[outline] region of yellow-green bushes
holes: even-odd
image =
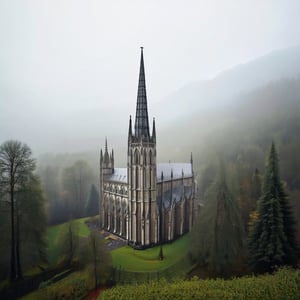
[[[274,300],[278,299],[300,299],[300,270],[294,270],[285,268],[280,270],[273,275],[249,276],[228,280],[218,279],[202,280],[195,278],[189,281],[179,281],[168,284],[167,282],[155,282],[147,284],[120,286],[104,291],[100,298],[101,300],[120,299],[144,299],[142,300],[152,299],[220,299],[224,300],[229,299],[270,299]]]

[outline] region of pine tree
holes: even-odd
[[[261,194],[261,176],[259,170],[256,168],[251,181],[251,199],[252,197],[255,201],[260,198]],[[254,210],[255,208],[255,202],[254,204]]]
[[[292,215],[292,211],[288,201],[288,198],[280,179],[278,157],[274,143],[273,142],[267,160],[265,173],[263,183],[262,195],[257,204],[257,220],[251,225],[248,244],[250,256],[250,264],[254,270],[262,272],[271,272],[276,266],[287,265],[291,265],[295,264],[297,247],[295,236],[295,221]]]
[[[89,216],[94,216],[98,214],[99,214],[99,195],[94,184],[92,184],[91,187],[88,199],[86,205],[86,215]]]
[[[241,251],[243,243],[243,229],[238,205],[235,199],[229,190],[226,181],[224,167],[222,166],[218,177],[215,181],[209,188],[205,195],[206,200],[205,205],[200,212],[198,220],[192,232],[192,245],[191,252],[200,265],[207,267],[209,271],[216,275],[228,276],[237,262],[237,259]]]

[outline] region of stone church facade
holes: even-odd
[[[192,227],[196,213],[194,176],[192,155],[189,163],[157,163],[156,152],[156,136],[155,119],[153,119],[152,131],[150,135],[148,114],[144,65],[143,48],[141,48],[141,56],[135,122],[133,131],[131,116],[129,121],[127,163],[127,168],[115,168],[113,150],[109,153],[106,140],[104,151],[100,151],[100,209],[102,228],[127,240],[129,245],[140,249],[171,241],[188,232]]]

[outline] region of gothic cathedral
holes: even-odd
[[[150,136],[143,55],[143,48],[141,48],[141,56],[135,122],[133,132],[131,116],[129,122],[127,164],[127,168],[114,168],[114,150],[109,154],[106,140],[104,152],[100,151],[100,211],[102,228],[127,240],[129,245],[135,248],[142,249],[158,244],[169,242],[186,233],[191,229],[197,209],[195,202],[194,177],[192,155],[189,163],[157,163],[156,154],[156,138],[155,119],[153,119],[152,133]]]

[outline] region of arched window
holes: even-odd
[[[152,156],[152,152],[150,149],[149,154],[149,164],[152,165],[152,158],[153,160]]]
[[[136,183],[135,181],[136,185],[136,189],[140,188],[139,187],[139,169],[140,168],[136,167],[135,173],[135,177],[136,181],[135,179]]]
[[[144,156],[143,154],[144,158],[143,156],[143,162],[145,166],[147,163],[147,153],[145,149],[144,152]]]
[[[139,163],[139,154],[138,150],[135,150],[134,155],[134,162],[137,166]]]

